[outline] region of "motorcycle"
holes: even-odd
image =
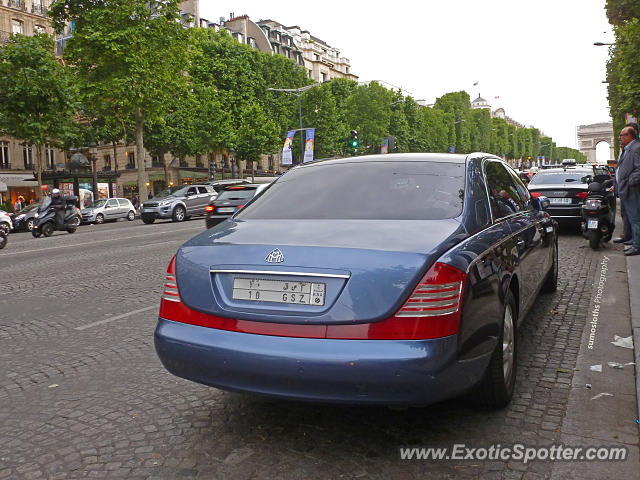
[[[51,204],[51,197],[46,197],[38,208],[33,227],[32,234],[36,239],[42,235],[49,237],[57,230],[62,231],[66,231],[71,234],[75,232],[80,224],[81,220],[80,210],[76,206],[77,200],[77,196],[65,196],[63,199],[65,203],[64,220],[62,226],[58,227],[56,223],[56,211]]]
[[[615,226],[615,219],[616,203],[615,196],[613,192],[613,181],[610,177],[598,175],[588,186],[588,193],[584,200],[582,207],[582,218],[581,227],[583,236],[588,239],[590,248],[594,249],[598,249],[601,243],[610,241],[612,237]]]

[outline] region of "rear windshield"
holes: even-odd
[[[587,183],[589,174],[585,172],[574,172],[559,172],[555,173],[547,172],[541,172],[535,175],[531,180],[530,185],[557,184],[570,183],[581,184]]]
[[[292,170],[272,185],[255,201],[239,213],[238,219],[337,219],[424,220],[452,218],[461,215],[464,192],[464,165],[451,163],[391,161],[331,164],[321,164]]]
[[[253,197],[255,193],[255,187],[251,188],[232,188],[233,189],[228,189],[221,192],[217,198],[216,196],[216,200],[241,200],[248,199]]]

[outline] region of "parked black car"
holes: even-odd
[[[210,228],[229,218],[239,210],[256,195],[270,185],[268,184],[239,184],[228,186],[213,200],[209,204],[206,208],[206,227]]]
[[[39,204],[34,203],[25,207],[16,213],[11,214],[13,225],[13,232],[24,231],[32,231],[37,212],[38,210]]]

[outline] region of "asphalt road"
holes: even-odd
[[[462,398],[433,406],[400,411],[383,408],[339,407],[286,402],[225,392],[176,378],[164,370],[153,349],[153,336],[166,265],[181,243],[204,229],[204,219],[177,224],[161,222],[146,226],[139,221],[81,227],[74,235],[58,232],[53,237],[34,239],[29,233],[10,234],[9,243],[0,256],[0,479],[135,478],[342,479],[495,478],[535,480],[551,476],[551,462],[477,461],[400,461],[399,447],[509,444],[546,445],[559,441],[559,428],[566,411],[572,375],[581,340],[597,265],[601,253],[589,250],[581,236],[565,231],[560,239],[560,285],[557,293],[541,296],[519,333],[519,369],[516,395],[510,407],[499,411],[480,409]]]

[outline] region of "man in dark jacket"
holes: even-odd
[[[56,227],[58,229],[62,228],[64,224],[65,209],[66,207],[64,199],[61,194],[59,189],[55,188],[52,190],[51,201],[51,205],[56,213],[55,217]]]
[[[628,216],[625,210],[624,204],[621,199],[620,204],[621,211],[621,215],[623,222],[623,235],[613,240],[614,243],[623,243],[626,245],[631,245],[632,241],[632,237],[631,226],[629,221]],[[624,126],[626,127],[630,127],[634,129],[637,137],[640,132],[640,130],[637,123],[629,123]],[[618,158],[618,163],[617,168],[619,168],[621,164],[622,156],[622,149]],[[614,183],[615,187],[615,195],[619,196],[617,181]]]
[[[616,176],[617,190],[622,201],[631,226],[632,240],[632,246],[624,252],[628,256],[636,255],[640,255],[640,143],[637,138],[638,136],[635,130],[631,127],[626,126],[622,130],[619,137],[622,150],[619,167],[616,171]]]

